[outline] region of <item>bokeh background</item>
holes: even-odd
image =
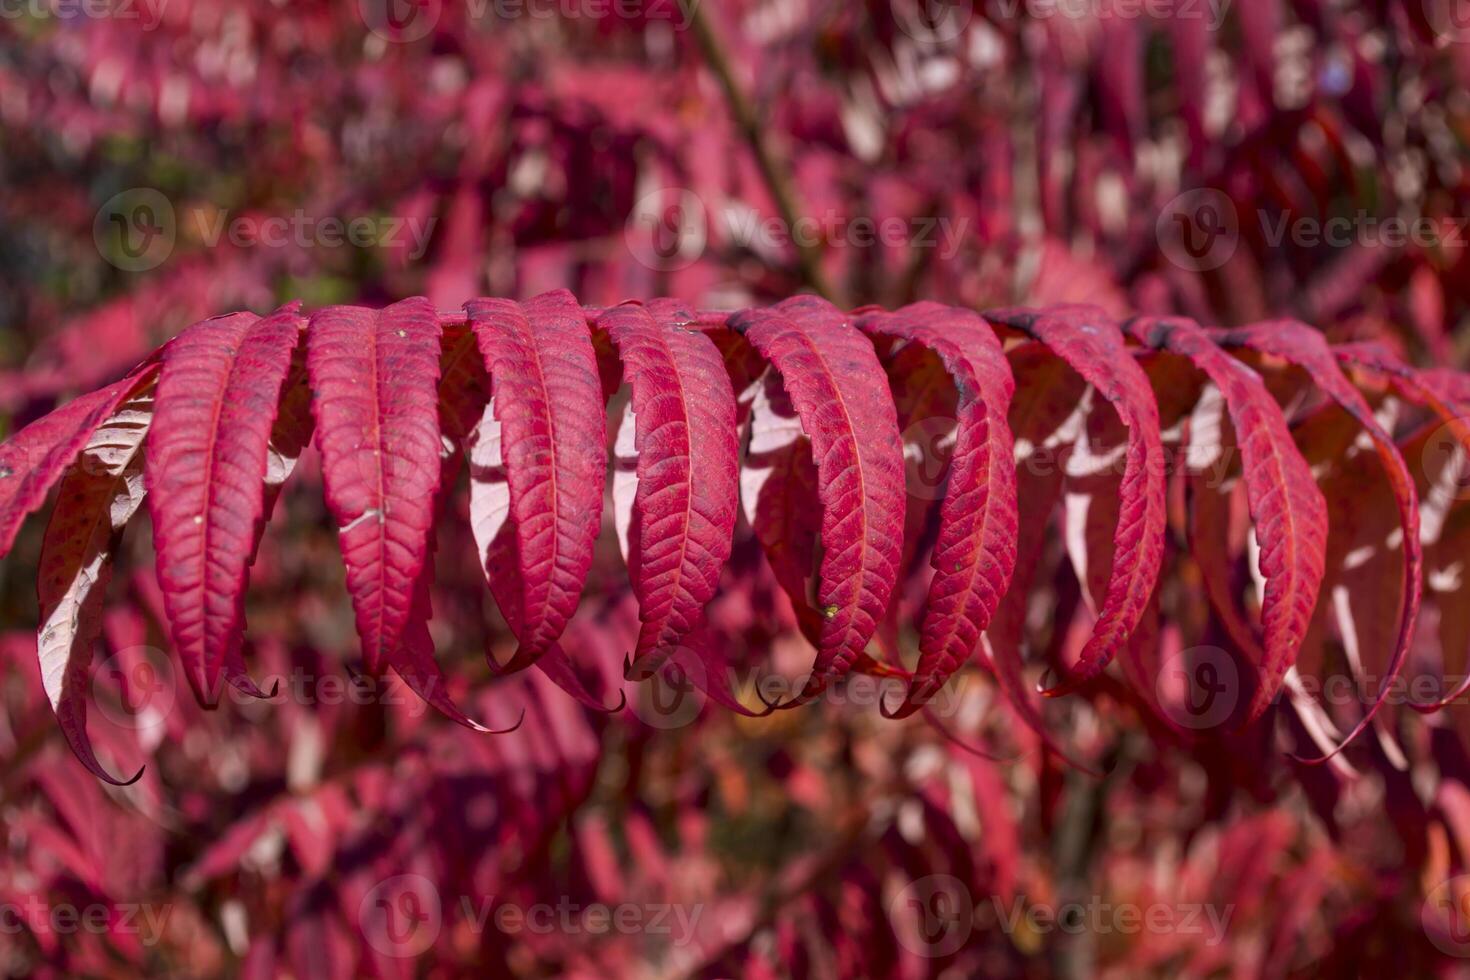
[[[189,322],[231,310],[429,297],[446,310],[478,295],[525,297],[565,286],[589,306],[664,295],[723,310],[815,291],[846,307],[934,299],[969,307],[1090,301],[1111,312],[1176,312],[1218,325],[1297,316],[1336,340],[1379,339],[1421,366],[1464,364],[1470,200],[1470,6],[1458,0],[841,0],[356,0],[0,0],[0,432],[113,379]],[[629,706],[609,713],[578,704],[535,672],[497,681],[484,660],[512,645],[467,549],[463,493],[441,527],[434,636],[459,700],[514,734],[477,737],[441,719],[393,684],[361,678],[336,544],[309,453],[267,532],[248,595],[252,672],[282,682],[277,698],[201,710],[170,668],[146,526],[128,533],[94,683],[93,739],[116,772],[147,771],[131,788],[109,789],[75,763],[55,726],[35,669],[35,525],[0,567],[0,968],[15,976],[1234,976],[1455,974],[1470,940],[1436,920],[1470,844],[1469,769],[1456,719],[1402,720],[1409,761],[1366,737],[1343,766],[1299,766],[1268,737],[1175,739],[1109,688],[1046,705],[1051,731],[1107,775],[1089,777],[1043,749],[976,665],[932,717],[886,722],[864,688],[765,719],[741,718],[672,675],[627,690]],[[711,619],[742,670],[799,671],[810,651],[744,526]],[[596,697],[615,704],[636,611],[609,527],[567,647]],[[1028,635],[1038,672],[1080,615],[1076,577],[1054,548]],[[919,453],[908,486],[922,500],[944,469]]]

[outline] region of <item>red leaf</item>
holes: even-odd
[[[1018,521],[1012,438],[1005,421],[1015,386],[1008,363],[993,330],[976,314],[931,303],[919,303],[894,313],[865,316],[858,323],[865,331],[910,340],[936,351],[958,390],[956,439],[931,562],[935,570],[921,629],[919,665],[899,716],[910,714],[928,700],[973,653],[1009,585],[1015,564]]]
[[[75,754],[95,776],[116,786],[137,781],[143,770],[124,782],[109,775],[96,757],[86,731],[86,698],[90,684],[93,646],[101,630],[102,607],[111,573],[113,556],[125,525],[141,505],[144,497],[143,446],[152,414],[154,384],[151,376],[131,388],[129,399],[88,436],[78,462],[62,480],[58,503],[44,535],[37,582],[40,619],[37,650],[44,687],[63,732]]]
[[[1116,325],[1095,308],[1064,306],[1042,312],[1018,309],[986,312],[987,319],[999,321],[1041,341],[1078,373],[1113,405],[1127,430],[1124,474],[1119,492],[1119,520],[1114,538],[1112,570],[1106,595],[1092,633],[1077,662],[1059,684],[1045,692],[1050,696],[1064,695],[1099,674],[1137,626],[1151,596],[1162,561],[1165,525],[1165,467],[1157,409],[1146,374],[1134,361]]]
[[[1221,351],[1195,322],[1178,318],[1141,318],[1128,323],[1129,333],[1144,344],[1188,358],[1221,392],[1239,448],[1248,504],[1261,547],[1260,570],[1266,581],[1261,615],[1264,638],[1264,656],[1259,666],[1262,676],[1246,713],[1246,723],[1259,719],[1274,698],[1286,671],[1293,663],[1309,626],[1323,577],[1327,534],[1326,504],[1306,462],[1293,441],[1283,413],[1255,371]]]
[[[1010,584],[981,641],[1002,690],[1019,715],[1049,749],[1081,769],[1087,769],[1053,740],[1025,679],[1022,649],[1030,595],[1042,555],[1048,519],[1061,492],[1063,472],[1073,428],[1084,420],[1080,407],[1086,390],[1082,378],[1037,343],[1026,343],[1011,352],[1008,358],[1018,386],[1008,414],[1008,426],[1014,435],[1018,514],[1017,558]]]
[[[147,452],[147,475],[159,580],[174,642],[190,682],[202,702],[214,703],[221,673],[246,693],[261,696],[244,671],[242,655],[244,596],[250,561],[263,528],[270,438],[283,386],[289,372],[303,322],[294,304],[264,319],[246,313],[206,320],[183,332],[164,352]]]
[[[790,299],[768,310],[745,311],[729,321],[780,373],[814,450],[822,512],[821,540],[823,548],[818,595],[822,620],[812,678],[794,704],[809,700],[858,661],[881,619],[897,580],[900,547],[893,530],[902,526],[904,511],[902,449],[893,402],[872,345],[839,311],[821,299],[803,296]]]
[[[504,466],[504,480],[475,479],[472,512],[482,557],[506,520],[513,521],[518,579],[505,582],[515,590],[490,588],[508,622],[515,620],[520,647],[505,669],[516,670],[533,663],[559,639],[576,608],[590,567],[599,527],[606,471],[605,411],[595,353],[582,309],[568,292],[546,293],[523,304],[497,299],[473,300],[465,307],[490,376],[492,397],[479,426],[475,444],[485,456],[471,459],[477,471]]]
[[[437,385],[440,367],[440,327],[433,307],[422,298],[406,300],[379,311],[350,307],[333,307],[317,312],[311,319],[307,340],[307,367],[316,398],[313,403],[327,505],[337,525],[367,671],[376,675],[398,646],[411,616],[415,585],[425,565],[440,473],[440,444]]]
[[[1397,504],[1403,533],[1404,571],[1397,641],[1378,692],[1369,710],[1334,751],[1315,761],[1324,761],[1352,741],[1370,722],[1384,702],[1401,669],[1411,643],[1421,596],[1421,553],[1417,494],[1414,482],[1390,436],[1380,426],[1363,396],[1343,375],[1327,342],[1320,333],[1299,322],[1280,320],[1212,332],[1213,340],[1227,347],[1240,347],[1281,359],[1304,370],[1316,386],[1351,416],[1372,440]]]
[[[735,401],[720,353],[708,338],[689,328],[672,305],[641,306],[623,305],[603,313],[597,321],[618,348],[632,400],[619,433],[615,453],[620,465],[636,454],[636,471],[619,469],[614,476],[613,498],[620,542],[639,603],[641,626],[629,677],[644,680],[704,621],[703,608],[713,599],[722,570],[730,555],[738,505]]]
[[[139,386],[149,381],[157,370],[156,353],[126,377],[111,385],[78,398],[27,426],[0,446],[0,558],[8,553],[24,519],[43,504],[50,489],[62,476],[95,431]]]

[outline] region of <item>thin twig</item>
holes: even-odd
[[[796,231],[800,214],[792,182],[783,161],[779,160],[760,125],[750,101],[735,78],[730,63],[703,10],[703,0],[680,0],[686,19],[692,29],[705,61],[717,78],[724,92],[730,111],[750,148],[795,248],[801,277],[807,287],[840,306],[844,305],[826,280],[821,268],[821,249],[815,242],[797,239]]]

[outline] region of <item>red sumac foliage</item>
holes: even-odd
[[[153,521],[159,583],[179,658],[200,699],[211,701],[221,680],[258,696],[241,653],[247,572],[282,484],[314,434],[329,511],[336,522],[366,671],[394,671],[449,716],[473,726],[446,696],[427,631],[434,522],[463,460],[469,460],[473,536],[488,587],[520,645],[499,673],[534,666],[582,700],[594,704],[558,643],[581,598],[601,525],[608,458],[607,408],[622,379],[631,394],[612,448],[614,521],[643,624],[624,676],[644,681],[679,648],[705,649],[704,608],[715,596],[742,509],[816,656],[793,707],[853,670],[902,679],[908,696],[883,710],[900,717],[920,709],[958,669],[973,660],[996,674],[1025,719],[1039,723],[1022,675],[1019,629],[1048,520],[1061,510],[1064,545],[1094,625],[1042,692],[1053,696],[1098,682],[1116,657],[1136,703],[1176,729],[1154,690],[1166,557],[1184,551],[1250,674],[1236,727],[1257,722],[1313,647],[1323,591],[1371,581],[1355,571],[1403,552],[1394,622],[1351,622],[1354,655],[1381,686],[1344,739],[1322,724],[1327,755],[1369,724],[1408,653],[1421,592],[1421,525],[1415,478],[1374,406],[1394,397],[1467,444],[1461,413],[1470,380],[1448,371],[1417,372],[1370,345],[1331,346],[1308,326],[1288,322],[1217,331],[1174,316],[1116,322],[1094,306],[978,313],[934,304],[847,313],[809,295],[738,313],[696,312],[671,299],[592,310],[559,291],[524,301],[478,299],[451,313],[414,298],[380,310],[348,307],[215,317],[188,328],[118,382],[39,419],[0,447],[0,555],[10,549],[22,520],[61,485],[40,554],[38,655],[46,690],[71,746],[92,772],[111,781],[88,745],[83,701],[111,558],[124,527],[147,496]],[[1396,520],[1390,535],[1363,552],[1356,525],[1331,547],[1330,502],[1318,485],[1329,463],[1362,453],[1377,459]],[[952,422],[947,478],[938,494],[905,493],[905,454],[934,448],[912,429],[937,411]],[[927,589],[912,672],[883,635],[900,587]],[[1231,513],[1246,515],[1255,537],[1244,553],[1230,541]],[[1462,660],[1466,636],[1443,635],[1445,664]],[[1056,469],[1037,468],[1041,447],[1050,447]]]

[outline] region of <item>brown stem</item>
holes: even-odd
[[[750,101],[735,78],[729,60],[704,13],[702,0],[680,0],[686,19],[692,29],[705,61],[721,85],[732,116],[751,149],[764,180],[793,242],[801,278],[807,287],[840,306],[844,305],[826,280],[821,268],[821,249],[811,241],[797,241],[795,231],[800,213],[791,179],[783,161],[779,159],[762,129]]]

